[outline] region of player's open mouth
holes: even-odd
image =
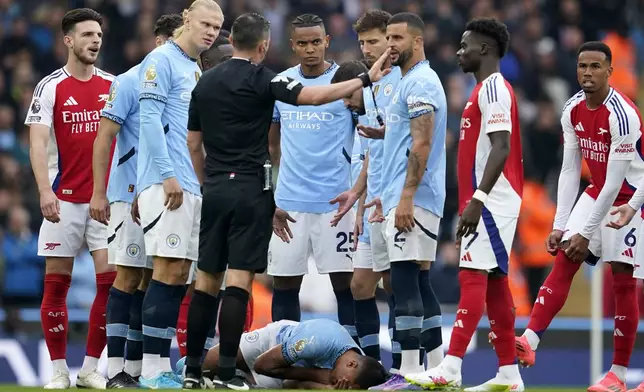
[[[99,50],[98,48],[89,48],[89,51],[92,53],[97,54]]]

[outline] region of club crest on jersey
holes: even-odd
[[[136,258],[140,255],[141,251],[140,247],[136,244],[130,244],[127,248],[127,255],[132,258]]]
[[[394,104],[396,104],[397,103],[399,98],[399,94],[397,92],[392,99],[391,103]]]
[[[296,342],[294,346],[294,350],[298,353],[303,351],[305,347],[308,342],[309,341],[305,338],[306,339],[301,339]]]
[[[179,236],[175,234],[170,234],[166,239],[166,244],[169,248],[174,249],[178,248],[181,242],[181,240]]]
[[[35,99],[32,104],[31,109],[32,113],[35,114],[39,113],[40,109],[41,111],[41,106],[38,99]]]
[[[245,335],[245,340],[249,342],[249,343],[253,343],[257,341],[259,338],[259,333],[255,331],[256,332],[249,333]]]
[[[391,94],[393,91],[393,85],[391,84],[387,84],[384,88],[384,95],[387,96],[391,95]]]

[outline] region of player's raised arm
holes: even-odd
[[[328,384],[329,382],[331,371],[327,369],[300,367],[293,367],[292,365],[299,360],[297,350],[290,350],[282,344],[272,348],[257,358],[254,367],[255,372],[268,377],[301,381],[310,381],[322,384]]]
[[[51,82],[47,84],[47,79],[43,79],[36,87],[32,101],[25,124],[29,126],[30,132],[30,160],[40,195],[41,212],[46,219],[54,223],[59,222],[59,217],[60,209],[59,202],[54,192],[49,178],[48,163],[48,148],[50,140],[50,132],[53,121],[53,113],[55,89],[55,83]]]
[[[140,139],[144,139],[149,147],[149,153],[157,167],[163,180],[175,177],[174,167],[169,157],[162,118],[162,114],[168,99],[168,92],[171,86],[171,70],[169,61],[166,57],[158,55],[149,55],[142,63],[139,76],[140,128]]]
[[[641,126],[640,119],[638,113],[616,95],[607,105],[613,108],[609,121],[611,140],[605,183],[596,200],[592,212],[580,234],[588,240],[599,226],[611,207],[620,191],[625,178],[632,161],[635,157],[637,140]]]
[[[382,70],[382,66],[388,58],[390,50],[388,49],[373,65],[368,74],[362,74],[360,78],[352,79],[344,82],[321,86],[310,86],[304,87],[298,82],[285,76],[278,75],[272,79],[270,88],[272,93],[276,100],[295,105],[313,105],[317,106],[332,102],[348,96],[355,91],[363,87],[367,87],[389,73],[390,69]]]
[[[192,92],[192,97],[189,108],[187,143],[192,163],[199,182],[202,186],[204,181],[205,159],[206,155],[203,145],[203,137],[199,113],[199,109],[195,97],[197,87]]]

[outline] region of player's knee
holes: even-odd
[[[96,274],[110,272],[116,271],[116,266],[108,263],[108,256],[107,249],[98,249],[90,253],[94,261],[94,265]]]
[[[180,285],[185,284],[188,278],[191,265],[192,264],[182,259],[178,259],[155,257],[153,275],[153,279],[169,285]]]
[[[224,277],[224,273],[210,274],[198,269],[196,273],[196,280],[189,287],[215,296],[221,287]]]
[[[274,289],[281,290],[287,290],[300,289],[302,282],[303,276],[283,277],[274,276],[273,279],[273,285]]]
[[[351,287],[353,272],[338,272],[329,274],[332,285],[334,291],[339,291],[344,290]]]
[[[132,293],[136,290],[140,283],[143,275],[142,269],[140,268],[117,266],[117,273],[116,278],[113,284],[114,287],[120,290],[128,293]]]
[[[371,298],[375,296],[376,284],[373,284],[373,279],[368,279],[360,274],[355,274],[350,284],[351,291],[354,299],[357,300],[362,300]]]
[[[227,272],[226,281],[226,287],[237,287],[245,290],[249,293],[251,290],[252,282],[254,277],[254,273],[250,271],[237,270],[233,270],[229,269]]]
[[[72,275],[73,266],[73,262],[74,258],[70,257],[47,257],[45,265],[45,274]]]

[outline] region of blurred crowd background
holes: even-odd
[[[586,40],[603,40],[612,48],[614,73],[610,82],[637,103],[643,102],[639,80],[644,67],[644,0],[228,0],[218,0],[227,17],[224,26],[228,30],[236,16],[249,11],[264,14],[272,24],[272,43],[266,64],[277,72],[297,63],[288,44],[291,19],[302,13],[314,13],[323,17],[331,42],[327,57],[338,62],[361,58],[352,23],[368,9],[379,8],[391,12],[410,11],[421,15],[427,24],[424,34],[426,56],[441,78],[448,97],[448,194],[440,238],[440,252],[432,272],[433,287],[447,311],[458,302],[459,291],[457,275],[458,254],[452,242],[457,208],[455,162],[461,112],[474,84],[473,77],[460,73],[455,56],[464,26],[472,17],[493,16],[505,21],[511,31],[511,48],[502,62],[502,73],[513,85],[519,103],[526,175],[523,204],[511,264],[511,282],[518,315],[528,315],[535,296],[553,261],[543,244],[552,226],[555,210],[556,185],[561,162],[561,136],[559,117],[564,102],[578,90],[575,61],[577,48]],[[0,299],[5,312],[4,331],[10,335],[21,331],[19,309],[39,307],[45,261],[37,256],[37,237],[41,219],[38,194],[29,163],[29,135],[23,123],[36,83],[43,77],[64,64],[67,56],[60,29],[60,19],[69,8],[90,6],[105,16],[103,48],[98,66],[113,74],[122,73],[139,62],[154,46],[153,25],[161,14],[179,12],[190,4],[184,0],[0,0],[0,244]],[[92,260],[86,252],[77,257],[68,304],[71,309],[89,307],[94,296],[94,274]],[[327,277],[308,276],[302,290],[303,310],[322,312],[334,310],[335,302]],[[589,311],[589,277],[587,269],[575,282],[563,315],[586,317]],[[270,317],[270,279],[259,277],[255,291],[258,317],[267,322]],[[612,316],[611,281],[605,279],[605,313]]]

